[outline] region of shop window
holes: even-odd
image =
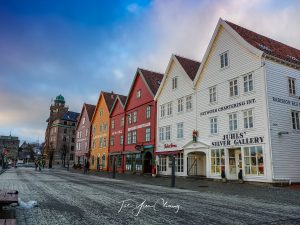
[[[131,171],[132,169],[132,155],[128,154],[126,156],[126,169],[127,171]]]
[[[249,129],[253,128],[253,111],[251,110],[247,110],[243,112],[244,122],[244,127],[245,129]]]
[[[299,113],[298,111],[293,111],[291,112],[292,122],[292,126],[294,130],[300,130],[300,126]]]
[[[209,89],[209,99],[210,103],[216,102],[217,100],[216,86],[212,87]]]
[[[162,156],[159,157],[159,163],[158,170],[161,172],[165,172],[167,168],[167,157],[162,155]]]
[[[142,171],[142,159],[141,154],[136,154],[135,162],[136,166],[136,171]]]
[[[245,93],[253,91],[253,76],[252,74],[248,74],[243,77],[244,83],[244,91]]]
[[[296,86],[295,82],[296,84],[296,79],[294,78],[290,78],[289,76],[288,81],[289,91],[289,95],[294,96],[296,95]]]
[[[222,170],[226,171],[225,170],[225,158],[224,149],[212,149],[211,152],[211,173],[212,175],[216,175],[221,174]]]
[[[102,157],[102,168],[105,168],[106,166],[106,156],[104,154]]]
[[[254,176],[259,176],[264,175],[264,160],[262,146],[254,146],[250,147],[244,147],[244,161],[245,167],[244,165],[245,171],[245,175]]]
[[[117,166],[120,167],[121,167],[122,163],[122,156],[120,155],[118,155],[118,156],[117,160],[118,158],[117,162]]]
[[[183,153],[178,153],[176,159],[176,172],[183,172],[184,167],[183,163],[184,163]]]
[[[229,66],[228,55],[228,51],[225,52],[220,55],[220,66],[221,68],[225,68]]]

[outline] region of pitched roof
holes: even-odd
[[[94,105],[85,103],[85,105],[89,119],[90,122],[93,116],[93,114],[95,110],[96,106]]]
[[[291,62],[296,64],[300,64],[300,50],[294,48],[282,43],[249,30],[233,23],[228,21],[224,21],[232,28],[246,41],[251,45],[256,48],[264,52],[268,55],[270,55],[283,60]]]
[[[102,91],[103,95],[109,111],[111,110],[111,106],[112,107],[115,100],[117,96],[118,95],[113,92],[106,92]]]
[[[156,93],[160,85],[163,78],[163,74],[139,68],[138,70],[140,70],[145,79],[145,80],[147,83],[147,84],[151,90],[154,96],[155,96]]]
[[[122,104],[124,105],[126,103],[127,97],[127,96],[122,95],[118,95],[120,99]]]
[[[200,62],[189,59],[176,55],[175,56],[176,58],[183,68],[192,81],[193,81],[196,76],[198,70],[201,64]]]
[[[80,113],[69,111],[68,111],[63,115],[64,116],[60,119],[74,122],[77,122],[77,119],[80,114]]]

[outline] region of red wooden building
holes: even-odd
[[[154,99],[154,97],[159,87],[163,77],[163,74],[158,73],[138,68],[131,86],[125,105],[126,116],[125,121],[125,127],[123,161],[124,163],[123,167],[126,172],[149,173],[154,173],[155,163],[154,153],[155,153],[156,123],[156,105]]]

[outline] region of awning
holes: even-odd
[[[155,155],[173,155],[177,154],[182,151],[184,150],[176,150],[174,151],[167,151],[159,152],[155,152]]]
[[[119,152],[111,152],[113,153],[109,153],[109,155],[121,155],[123,153]]]

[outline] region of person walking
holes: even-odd
[[[37,172],[38,164],[38,159],[36,159],[35,162],[35,169]]]

